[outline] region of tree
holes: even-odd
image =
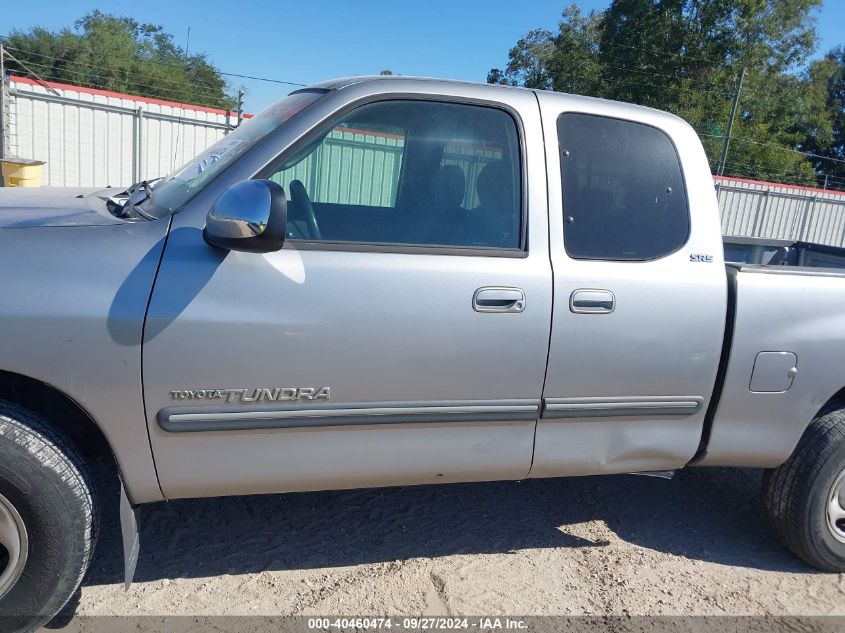
[[[826,106],[832,119],[832,126],[829,137],[823,131],[811,130],[807,133],[807,139],[802,149],[815,155],[813,161],[818,171],[828,177],[828,183],[833,188],[845,189],[845,48],[840,47],[829,52],[824,60],[832,67],[830,72],[821,71],[822,77],[827,77],[826,94]]]
[[[131,18],[112,15],[95,10],[75,22],[73,29],[66,28],[56,32],[39,27],[26,31],[12,30],[7,39],[7,47],[14,58],[7,61],[7,68],[16,75],[33,76],[27,67],[45,79],[102,89],[212,107],[233,109],[237,100],[228,93],[226,83],[219,70],[210,63],[204,53],[190,54],[173,42],[173,36],[158,25],[137,22]]]
[[[606,11],[584,15],[574,4],[564,10],[556,33],[537,29],[524,36],[510,51],[506,70],[492,69],[487,81],[591,95],[650,106],[674,112],[689,121],[700,134],[712,166],[716,166],[726,132],[727,119],[741,68],[746,70],[726,173],[814,185],[820,166],[798,152],[812,136],[821,152],[836,135],[827,87],[835,65],[828,61],[808,63],[816,40],[810,11],[820,4],[820,0],[613,0]]]
[[[509,62],[505,71],[493,68],[488,75],[487,82],[592,95],[602,94],[599,59],[600,14],[592,12],[584,16],[576,4],[564,8],[558,34],[542,29],[532,31],[518,41],[509,53]]]

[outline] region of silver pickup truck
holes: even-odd
[[[779,540],[807,563],[826,571],[845,571],[845,274],[817,269],[725,266],[716,197],[705,153],[693,129],[674,115],[626,104],[540,91],[434,80],[355,77],[299,89],[223,138],[198,158],[162,180],[103,190],[5,190],[0,193],[0,552],[0,612],[34,628],[60,609],[80,584],[95,545],[99,498],[89,473],[96,460],[114,463],[129,582],[138,552],[136,505],[189,497],[663,471],[702,465],[767,468],[763,497]]]

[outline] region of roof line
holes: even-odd
[[[763,181],[744,178],[730,177],[713,175],[714,181],[738,182],[743,183],[763,185],[780,188],[813,192],[817,194],[827,194],[837,196],[845,196],[845,191],[818,188],[767,181]]]
[[[150,104],[209,113],[237,118],[237,112],[235,111],[190,104],[117,92],[51,81],[38,81],[28,77],[12,75],[9,81],[27,85],[42,86],[46,85],[52,88],[126,100],[141,102]],[[244,118],[251,118],[252,114],[244,114]]]

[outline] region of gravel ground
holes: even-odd
[[[734,469],[705,469],[680,472],[673,481],[627,476],[399,488],[179,501],[144,507],[141,512],[141,555],[133,587],[124,592],[117,517],[107,514],[94,563],[71,610],[78,615],[184,615],[297,614],[448,615],[667,614],[800,615],[845,614],[845,575],[819,574],[790,555],[773,538],[759,502],[760,472]]]

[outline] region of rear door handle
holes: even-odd
[[[483,287],[476,290],[473,296],[472,305],[474,310],[478,312],[491,312],[520,313],[524,311],[526,302],[523,290],[513,287]]]
[[[613,312],[615,308],[615,296],[610,290],[590,289],[578,289],[571,294],[570,301],[570,310],[574,313],[597,314],[604,314]]]

